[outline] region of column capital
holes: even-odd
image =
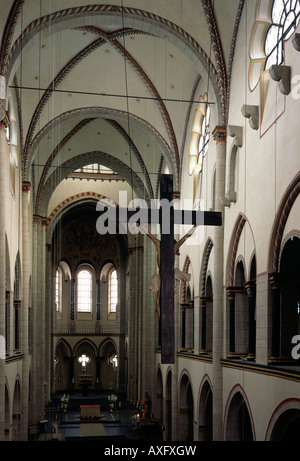
[[[243,293],[245,290],[246,289],[242,286],[228,286],[227,288],[226,286],[227,297],[228,295],[229,299],[234,299],[236,294],[239,293]]]
[[[226,142],[227,136],[227,130],[226,126],[216,126],[212,133],[213,138],[216,142],[217,144],[219,143]]]
[[[255,293],[256,283],[255,281],[247,281],[245,285],[245,289],[247,293],[248,297],[253,297]]]
[[[200,297],[200,308],[205,308],[207,304],[208,303],[212,303],[213,301],[213,297],[208,297],[202,296],[204,297]]]
[[[8,112],[6,111],[4,115],[4,116],[0,122],[0,129],[1,127],[4,131],[9,124],[10,126],[10,121]]]
[[[31,183],[28,181],[23,181],[22,184],[22,191],[26,193],[29,193],[31,188]]]
[[[47,225],[47,218],[37,215],[33,215],[33,221],[36,223],[40,222],[41,223],[44,225]]]
[[[280,288],[280,274],[278,273],[272,273],[270,274],[269,275],[269,281],[271,285],[272,290],[279,290]]]

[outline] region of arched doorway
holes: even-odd
[[[230,403],[227,415],[225,438],[226,441],[254,441],[251,419],[247,404],[241,392],[237,392],[233,397]]]

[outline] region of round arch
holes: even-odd
[[[51,241],[53,232],[56,226],[64,214],[81,204],[92,204],[96,206],[99,200],[103,201],[106,207],[110,202],[112,206],[119,206],[109,199],[104,196],[93,193],[85,192],[87,193],[81,193],[67,198],[60,203],[50,214],[47,220],[47,239],[49,244]]]
[[[153,139],[156,144],[158,145],[162,155],[168,160],[168,164],[171,166],[172,172],[175,175],[174,167],[176,164],[171,148],[159,132],[148,122],[134,114],[121,110],[98,106],[94,107],[83,107],[74,109],[63,113],[48,122],[35,136],[30,146],[30,151],[28,155],[24,160],[25,176],[29,181],[30,173],[30,166],[34,158],[39,143],[57,127],[71,120],[76,122],[80,117],[80,121],[83,118],[87,119],[92,118],[103,118],[116,121],[120,123],[128,121]],[[110,163],[104,164],[102,158],[101,160],[104,166],[110,167]],[[89,160],[86,164],[87,164],[91,161]],[[97,160],[99,162],[99,156]]]
[[[93,151],[78,155],[68,160],[58,167],[51,175],[44,184],[40,191],[40,192],[36,199],[35,208],[35,214],[45,216],[47,216],[47,207],[50,199],[54,191],[62,180],[66,178],[75,170],[81,168],[90,163],[100,162],[105,166],[109,168],[113,168],[116,172],[121,174],[128,183],[131,184],[137,195],[144,198],[150,203],[149,195],[143,183],[136,173],[124,163],[112,156],[106,153],[97,151]]]

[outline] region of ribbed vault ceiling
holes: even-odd
[[[20,134],[23,180],[32,182],[36,214],[44,214],[52,191],[65,176],[64,167],[71,171],[98,158],[128,181],[138,195],[148,199],[156,197],[159,174],[166,165],[174,176],[174,188],[180,190],[182,160],[188,123],[200,80],[211,83],[209,98],[213,103],[218,123],[226,123],[231,68],[239,17],[244,1],[236,0],[217,0],[213,2],[201,0],[140,0],[94,3],[77,0],[37,0],[13,1],[1,0],[1,27],[3,31],[1,51],[1,75],[5,76],[8,87],[17,92],[20,104]]]

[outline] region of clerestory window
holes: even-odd
[[[61,311],[61,274],[58,269],[56,272],[55,279],[55,304],[56,310],[57,312]]]
[[[198,172],[202,171],[203,160],[207,153],[209,144],[210,136],[210,107],[207,103],[207,93],[202,97],[201,97],[194,117],[192,137],[190,147],[190,173],[191,175],[196,168]]]
[[[77,277],[77,312],[92,312],[92,275],[90,271],[86,269],[83,269],[78,272]]]
[[[265,69],[269,69],[273,65],[279,65],[283,63],[284,59],[284,40],[287,40],[295,30],[299,21],[300,15],[300,0],[273,0],[271,19],[272,22],[267,31],[265,41],[265,53],[267,58],[266,60]]]
[[[118,299],[118,285],[117,272],[115,269],[110,273],[109,282],[109,313],[115,313],[117,309]]]

